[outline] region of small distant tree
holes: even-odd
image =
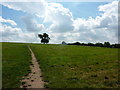
[[[110,43],[108,42],[104,42],[104,46],[106,47],[110,47]]]
[[[88,43],[88,46],[94,46],[94,44],[92,43]]]
[[[103,47],[103,44],[98,42],[98,43],[95,44],[95,46]]]
[[[47,44],[47,42],[48,44],[50,39],[48,34],[44,33],[43,32],[43,36],[42,34],[38,34],[38,36],[41,40],[41,43]]]
[[[61,42],[63,43],[61,44],[66,45],[66,42],[64,41]]]

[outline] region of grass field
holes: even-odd
[[[28,70],[30,70],[29,66],[30,64],[31,59],[30,52],[28,48],[25,44],[15,43],[2,43],[2,87],[5,88],[17,88],[21,85],[20,81],[24,75],[25,76],[27,73],[28,75]]]
[[[77,46],[59,45],[46,45],[32,44],[31,47],[36,56],[37,59],[40,64],[43,74],[44,82],[45,80],[46,84],[45,87],[50,88],[90,88],[88,87],[97,88],[110,88],[112,87],[117,88],[118,86],[118,49],[112,48],[91,47]]]
[[[2,43],[2,77],[3,81],[2,82],[3,88],[15,88],[20,86],[20,81],[22,77],[28,74],[30,69],[29,66],[31,63],[31,59],[30,52],[27,46],[28,44],[31,47],[37,59],[40,64],[43,76],[44,81],[46,82],[45,87],[50,88],[90,88],[88,87],[97,88],[112,88],[110,87],[116,88],[119,86],[118,79],[118,49],[112,48],[91,47],[79,46],[59,45],[48,45],[34,44],[6,43]]]

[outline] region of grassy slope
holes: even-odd
[[[26,71],[30,69],[29,66],[31,58],[30,53],[28,48],[25,44],[11,43],[3,43],[2,46],[2,87],[5,88],[14,88],[19,87],[21,83],[19,82],[22,78],[24,75],[28,74],[28,71]]]
[[[109,48],[91,47],[77,46],[51,45],[39,45],[35,44],[37,45],[31,45],[32,48],[39,62],[40,63],[44,78],[44,81],[48,82],[48,84],[46,84],[46,87],[53,88],[73,88],[92,87],[96,88],[105,87],[103,88],[110,87],[117,87],[118,85],[118,63],[118,49]]]

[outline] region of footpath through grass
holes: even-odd
[[[36,56],[36,57],[40,64],[43,74],[44,81],[48,83],[44,86],[50,88],[86,88],[90,87],[95,88],[110,88],[112,87],[117,88],[118,86],[118,49],[112,48],[91,47],[77,46],[59,45],[46,45],[32,44],[31,47]]]
[[[29,50],[27,46],[28,45],[17,43],[2,43],[2,87],[5,88],[19,88],[21,84],[20,79],[21,81],[22,77],[26,75],[30,69],[29,67],[31,60],[31,55]]]

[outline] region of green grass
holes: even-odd
[[[112,48],[91,47],[78,46],[58,45],[49,45],[33,44],[29,44],[34,52],[37,59],[40,64],[42,71],[44,81],[46,82],[45,87],[52,88],[91,88],[89,87],[96,88],[116,88],[120,86],[118,80],[118,49]],[[28,74],[28,73],[30,69],[29,66],[31,62],[31,57],[30,52],[26,44],[18,43],[2,43],[2,70],[2,82],[3,88],[15,88],[19,87],[22,83],[20,81],[24,75]]]
[[[46,82],[45,87],[52,88],[91,88],[89,87],[96,88],[117,88],[118,86],[118,49],[112,48],[91,47],[77,46],[59,45],[46,45],[32,44],[31,47],[36,56],[37,59],[40,64],[43,74],[44,81]]]
[[[21,83],[20,81],[24,75],[25,76],[27,73],[28,75],[28,70],[30,70],[29,65],[30,65],[31,57],[30,52],[27,46],[28,45],[17,43],[2,43],[2,87],[5,88],[16,88],[20,87]]]

